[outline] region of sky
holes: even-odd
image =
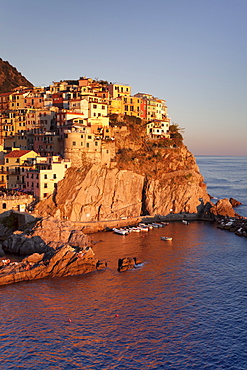
[[[138,92],[147,93],[166,100],[171,121],[183,128],[184,143],[194,155],[234,155],[247,156],[247,26],[247,0],[124,0],[41,0],[0,0],[0,57],[12,65],[36,86],[48,86],[54,81],[69,79],[77,79],[83,76],[128,84],[132,87],[132,95]]]

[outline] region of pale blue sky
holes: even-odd
[[[155,0],[151,1],[129,0],[86,0],[0,0],[0,58],[8,61],[36,86],[48,85],[55,81],[66,79],[77,79],[81,76],[96,77],[113,82],[127,83],[132,86],[132,93],[145,92],[166,100],[171,121],[184,128],[185,143],[194,155],[247,155],[247,69],[247,0]]]

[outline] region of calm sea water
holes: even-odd
[[[0,327],[0,369],[181,369],[247,369],[247,239],[239,237],[232,233],[218,229],[210,223],[195,222],[185,225],[180,222],[174,222],[161,229],[154,229],[147,233],[134,233],[127,236],[116,235],[111,232],[93,234],[95,243],[94,250],[97,256],[108,261],[107,270],[82,276],[41,280],[0,287],[1,316]],[[198,157],[198,163],[208,185],[210,194],[219,197],[233,197],[246,203],[246,158],[232,158]],[[121,274],[117,272],[117,262],[119,257],[136,256],[145,261],[142,267]],[[161,241],[160,236],[173,236],[172,242]]]
[[[228,198],[232,197],[244,204],[234,210],[241,215],[247,217],[247,157],[226,157],[204,156],[197,156],[196,159],[198,165],[207,185],[208,193],[217,198]]]

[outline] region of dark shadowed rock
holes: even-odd
[[[4,256],[5,252],[3,250],[1,245],[0,247],[0,257]]]
[[[10,253],[14,254],[27,255],[32,254],[36,252],[38,253],[42,253],[46,252],[51,249],[50,248],[39,236],[28,236],[24,234],[14,233],[8,238],[3,242],[3,247],[4,251]]]

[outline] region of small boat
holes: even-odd
[[[130,232],[128,230],[120,228],[120,229],[115,228],[111,229],[116,233],[122,235],[126,235]]]
[[[159,226],[157,227],[164,227],[164,224],[162,223],[155,223]]]
[[[143,224],[139,224],[138,228],[142,231],[148,232],[149,230],[148,226]]]
[[[187,225],[190,223],[186,220],[182,220],[183,223]]]
[[[137,227],[133,227],[129,229],[131,232],[140,232],[141,230],[141,229]]]
[[[171,241],[172,239],[172,237],[167,237],[163,236],[162,238],[161,236],[161,240],[167,241]]]
[[[139,227],[142,232],[148,232],[149,230],[149,228],[147,227],[140,227],[142,226]]]
[[[164,226],[160,223],[152,223],[152,226],[156,228],[162,227]]]

